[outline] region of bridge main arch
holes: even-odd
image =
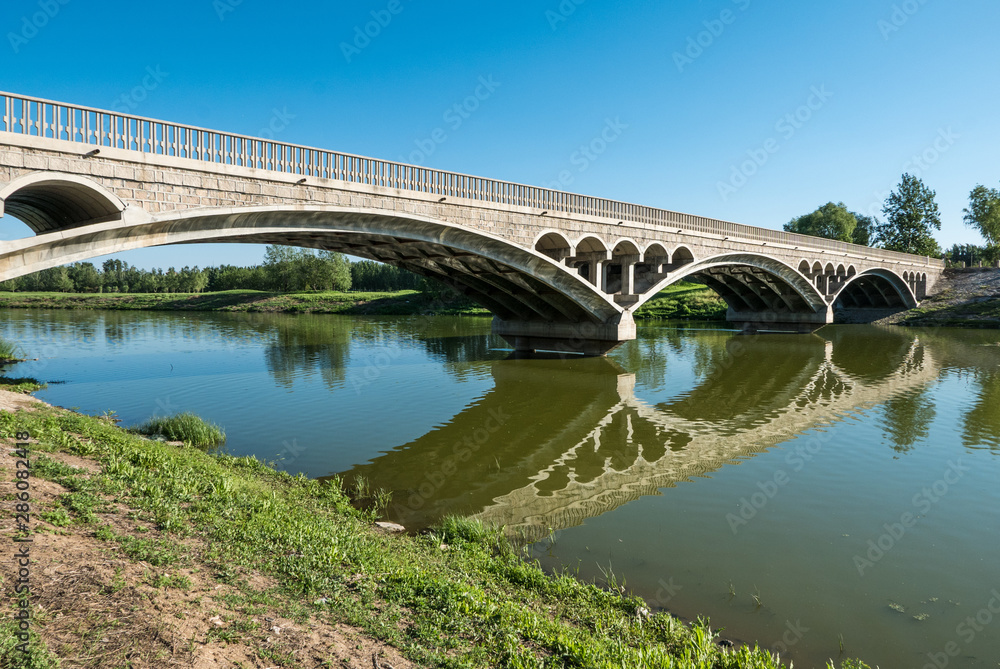
[[[846,281],[837,293],[833,306],[838,309],[886,310],[891,309],[895,310],[912,309],[918,307],[918,298],[911,286],[908,273],[904,273],[902,277],[891,270],[879,268],[875,268],[848,277]]]
[[[636,307],[641,305],[669,286],[683,280],[694,280],[705,284],[719,294],[728,306],[727,320],[749,330],[779,330],[812,331],[834,321],[832,311],[826,299],[809,279],[796,269],[773,257],[752,253],[726,253],[674,266],[674,270],[642,295]]]
[[[324,205],[279,206],[189,210],[139,223],[127,223],[118,218],[102,223],[60,229],[0,245],[0,280],[6,280],[52,267],[123,251],[154,246],[199,243],[244,243],[279,244],[336,251],[391,264],[447,284],[495,314],[494,331],[520,350],[541,348],[599,355],[636,336],[632,316],[587,280],[544,253],[522,247],[495,236],[432,218],[370,209]],[[75,201],[69,198],[54,205],[69,210]]]
[[[0,188],[0,216],[10,214],[23,222],[37,235],[97,223],[123,219],[127,206],[120,198],[91,180],[73,175],[41,172],[26,175],[14,180]]]

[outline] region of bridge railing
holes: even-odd
[[[421,167],[162,121],[109,111],[0,92],[3,113],[0,131],[85,144],[289,174],[297,176],[328,179],[498,204],[534,208],[544,211],[593,216],[690,232],[713,234],[744,241],[797,246],[895,261],[916,262],[916,256],[820,238],[756,227],[606,199]],[[924,258],[924,265],[944,267],[944,260]]]

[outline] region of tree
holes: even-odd
[[[61,266],[42,270],[39,274],[40,289],[49,292],[69,292],[73,291],[74,287],[73,281],[71,280],[66,266]]]
[[[69,276],[73,283],[75,292],[100,292],[102,285],[102,278],[99,271],[92,263],[86,262],[74,264],[68,268]]]
[[[933,229],[940,230],[941,224],[939,208],[935,200],[936,193],[930,189],[918,178],[909,174],[904,174],[897,190],[893,191],[885,203],[882,210],[887,220],[879,223],[877,230],[877,242],[884,249],[917,255],[934,256],[941,256],[941,250],[931,231]]]
[[[871,246],[874,241],[875,233],[879,223],[877,218],[853,212],[852,213],[855,217],[857,224],[852,234],[852,243],[864,246]]]
[[[810,214],[794,219],[784,226],[784,231],[849,242],[853,241],[852,235],[858,222],[854,214],[848,211],[843,203],[836,204],[829,202]]]
[[[319,256],[330,268],[330,281],[329,289],[342,292],[350,290],[352,286],[352,276],[350,264],[342,254],[331,251],[320,251]]]
[[[970,203],[969,208],[963,210],[965,223],[979,231],[990,247],[994,247],[1000,244],[1000,190],[988,188],[978,184],[970,193]]]
[[[281,245],[270,245],[266,247],[264,265],[269,277],[270,289],[285,292],[295,290],[299,279],[296,264],[305,252],[303,250]]]

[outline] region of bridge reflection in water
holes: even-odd
[[[636,377],[609,358],[546,361],[509,359],[493,363],[494,388],[442,427],[342,475],[349,481],[362,477],[373,487],[393,491],[388,517],[414,530],[433,523],[448,514],[470,515],[530,539],[542,538],[551,530],[567,528],[666,487],[712,473],[802,434],[896,397],[915,397],[941,373],[932,353],[908,333],[868,329],[861,335],[847,328],[808,336],[733,337],[730,332],[701,333],[694,353],[699,380],[694,388],[654,404],[635,396]],[[667,371],[636,360],[641,376]]]

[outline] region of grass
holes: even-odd
[[[667,288],[638,309],[635,314],[635,320],[725,320],[727,305],[715,292],[703,285],[684,282],[680,282]]]
[[[279,472],[253,457],[236,457],[149,441],[102,418],[83,416],[59,408],[41,407],[31,412],[0,413],[0,437],[12,440],[16,432],[28,430],[37,441],[34,475],[65,485],[60,522],[87,529],[97,539],[156,570],[149,578],[161,588],[186,588],[188,583],[168,570],[193,558],[188,544],[196,539],[206,548],[198,557],[217,581],[240,588],[231,600],[241,608],[266,610],[307,624],[314,620],[348,624],[398,649],[419,665],[457,669],[476,667],[657,667],[731,669],[779,669],[779,659],[756,647],[722,648],[706,620],[687,625],[662,612],[650,613],[641,599],[579,581],[568,573],[548,574],[505,539],[502,531],[462,518],[449,518],[434,530],[418,536],[389,535],[373,527],[379,510],[359,511],[338,481],[331,484]],[[104,519],[114,511],[107,499],[128,507],[129,513],[155,525],[159,540],[118,534]],[[40,454],[65,452],[91,458],[102,466],[99,474],[76,469]],[[292,652],[260,648],[260,659],[269,666],[302,667]],[[227,626],[228,642],[244,641],[253,647],[261,632],[251,623]],[[248,574],[259,574],[279,585],[264,593],[247,585]],[[33,667],[56,667],[41,642]],[[10,657],[9,642],[0,640],[0,657]],[[36,620],[35,630],[45,637],[45,620]]]
[[[19,345],[2,338],[0,338],[0,364],[10,362],[21,361],[23,354]]]
[[[147,435],[162,436],[171,441],[180,441],[201,448],[210,448],[222,445],[225,441],[225,433],[220,427],[205,420],[190,412],[185,412],[170,416],[158,417],[153,417],[135,428],[136,432]]]
[[[0,308],[190,311],[214,311],[268,313],[300,313],[366,315],[406,315],[429,314],[454,315],[486,315],[487,311],[456,295],[441,297],[415,291],[381,292],[358,292],[312,291],[289,293],[278,293],[247,290],[235,290],[209,293],[189,294],[184,293],[126,294],[102,293],[92,294],[30,292],[18,293],[0,292]]]
[[[11,378],[13,377],[0,376],[0,384],[7,390],[14,392],[26,394],[41,390],[48,385],[33,378],[23,377]]]
[[[30,292],[20,293],[0,292],[0,308],[207,311],[365,315],[488,315],[488,311],[457,295],[436,295],[415,291],[381,292],[348,292],[322,291],[283,293],[238,290],[196,294],[87,294]],[[726,305],[714,292],[702,285],[681,282],[666,289],[636,312],[636,319],[655,319],[721,320],[725,317]]]

